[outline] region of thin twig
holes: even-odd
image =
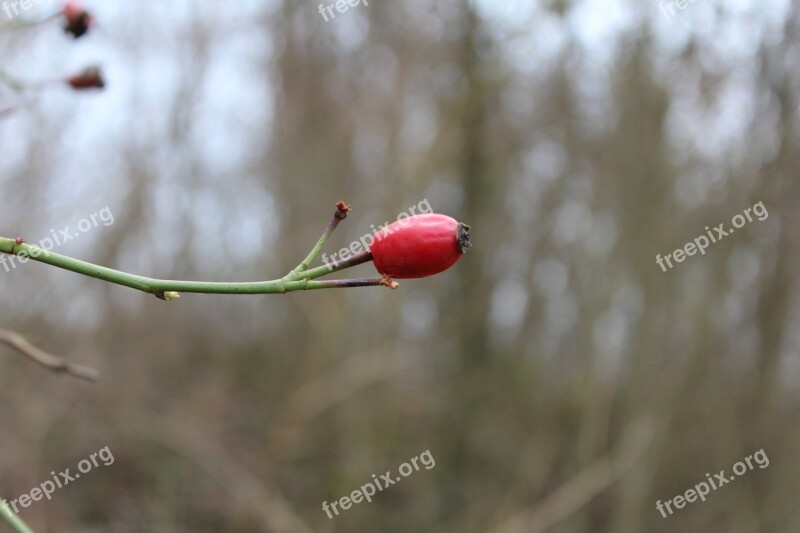
[[[0,81],[15,91],[21,91],[26,88],[26,84],[21,81],[15,77],[9,74],[4,70],[0,68]]]
[[[382,276],[384,277],[335,280],[325,280],[317,282],[322,286],[319,288],[348,288],[374,286],[384,286],[395,289],[400,285],[387,276]]]
[[[124,286],[154,295],[165,300],[174,300],[182,293],[233,294],[281,294],[294,291],[367,286],[385,286],[396,289],[397,284],[387,277],[380,278],[322,281],[314,281],[319,277],[366,261],[370,257],[363,254],[356,260],[340,262],[335,270],[324,266],[309,270],[309,266],[319,253],[340,221],[344,219],[350,208],[343,202],[338,202],[336,213],[323,234],[306,258],[283,278],[266,281],[248,282],[210,282],[156,279],[123,272],[65,256],[25,243],[22,238],[13,239],[0,237],[0,253],[19,256],[111,283]],[[4,256],[0,255],[0,264],[4,264],[6,260]]]
[[[4,500],[0,500],[0,517],[7,522],[16,533],[34,533],[21,518],[8,507]]]
[[[61,78],[50,79],[42,80],[34,82],[30,81],[24,81],[8,73],[8,72],[0,68],[0,83],[4,84],[16,92],[31,91],[40,91],[52,87],[64,85],[65,80]]]
[[[33,28],[58,18],[64,14],[60,11],[38,18],[16,18],[0,26],[0,31],[5,30],[19,30]]]
[[[97,380],[98,376],[98,372],[91,368],[71,363],[63,359],[50,354],[38,348],[29,342],[19,334],[6,330],[0,329],[0,343],[5,344],[31,360],[57,373],[67,374],[81,379],[93,382]]]
[[[372,260],[373,258],[371,251],[365,251],[351,257],[330,262],[325,262],[324,265],[308,270],[303,271],[300,275],[301,278],[313,279],[321,276],[358,265]]]
[[[7,108],[0,110],[0,120],[7,118],[17,111],[17,107],[9,107],[11,108]]]
[[[293,270],[291,274],[297,274],[307,270],[313,260],[317,257],[339,223],[347,217],[347,214],[352,208],[343,201],[337,203],[337,210],[334,214],[332,220],[306,258]]]

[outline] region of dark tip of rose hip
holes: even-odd
[[[91,17],[85,10],[71,20],[70,19],[65,27],[65,32],[71,34],[76,39],[77,39],[83,36],[88,32],[91,21]]]
[[[470,231],[470,226],[462,223],[459,224],[457,239],[458,241],[458,248],[462,254],[466,253],[471,246]]]

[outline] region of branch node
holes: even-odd
[[[390,276],[386,274],[384,274],[381,279],[381,280],[380,284],[389,288],[393,290],[395,290],[399,287],[399,283],[396,283],[398,282],[392,280]]]

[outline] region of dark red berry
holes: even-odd
[[[81,37],[87,33],[93,22],[92,16],[83,7],[79,2],[73,1],[69,1],[64,5],[63,12],[66,22],[64,29],[66,33],[70,34],[76,39]]]
[[[66,81],[74,90],[101,89],[105,87],[105,82],[103,78],[102,73],[98,67],[88,67],[78,74],[70,77]]]
[[[379,231],[370,247],[374,265],[380,273],[397,279],[418,278],[434,275],[447,269],[459,260],[470,246],[469,226],[459,222],[448,216],[439,214],[419,214],[397,221]]]

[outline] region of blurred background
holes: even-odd
[[[174,303],[36,263],[0,271],[0,326],[20,332],[40,347],[102,372],[97,385],[53,374],[0,346],[0,496],[11,500],[107,445],[116,458],[21,513],[35,531],[495,532],[797,531],[800,428],[800,288],[798,270],[800,134],[800,27],[797,0],[703,0],[672,8],[658,0],[551,1],[417,0],[360,3],[326,22],[316,3],[279,0],[217,2],[86,1],[98,24],[81,40],[64,35],[59,18],[30,29],[0,31],[2,70],[34,86],[98,63],[105,71],[107,90],[79,93],[62,86],[18,91],[0,83],[0,108],[17,108],[0,120],[0,235],[36,241],[107,207],[115,217],[57,248],[57,252],[127,271],[159,278],[242,281],[278,278],[304,258],[342,199],[354,207],[326,248],[333,253],[426,198],[437,211],[473,225],[473,248],[454,268],[433,278],[402,281],[398,291],[370,288],[258,296],[187,295]],[[429,449],[436,462],[330,520],[320,508]],[[770,213],[664,273],[654,261],[759,202]],[[664,519],[655,507],[763,448],[770,461]],[[31,19],[57,12],[61,5],[44,0],[22,15]],[[371,277],[371,264],[345,273]]]

